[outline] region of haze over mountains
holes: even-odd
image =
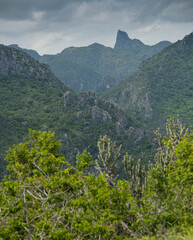
[[[55,55],[48,55],[40,56],[38,53],[31,50],[22,49],[36,59],[49,65],[56,76],[68,86],[78,92],[90,90],[94,90],[97,92],[102,92],[114,86],[122,80],[137,71],[139,66],[142,61],[150,57],[163,49],[172,43],[167,41],[163,41],[155,45],[151,46],[143,44],[140,40],[134,39],[133,40],[128,37],[127,33],[118,29],[115,46],[114,48],[106,47],[103,45],[96,43],[86,47],[72,47],[65,49],[60,53]],[[10,46],[18,48],[15,44]]]

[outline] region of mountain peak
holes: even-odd
[[[120,30],[119,29],[117,33],[116,42],[114,48],[127,48],[129,44],[129,43],[131,40],[128,36],[126,32]]]
[[[89,47],[94,48],[104,48],[105,46],[101,44],[97,43],[92,43],[94,44],[89,45]]]
[[[119,29],[117,33],[117,40],[121,40],[119,39],[124,40],[131,40],[126,32],[123,31]]]
[[[180,48],[184,50],[193,49],[193,32],[191,33],[190,34],[185,36],[179,43]]]
[[[118,30],[117,34],[116,41],[114,48],[117,49],[131,49],[135,50],[139,48],[144,46],[144,45],[141,41],[137,39],[133,39],[133,40],[129,38],[127,33],[123,31],[119,30]]]

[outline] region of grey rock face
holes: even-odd
[[[95,105],[96,97],[95,92],[93,91],[89,91],[84,93],[79,94],[78,99],[78,103],[81,108],[83,108],[90,105]]]
[[[18,75],[27,78],[44,78],[52,76],[52,77],[56,79],[56,78],[51,71],[48,65],[44,64],[40,64],[37,60],[35,60],[27,54],[22,51],[18,50],[14,48],[8,47],[1,44],[0,45],[0,75]]]
[[[120,104],[122,108],[125,108],[126,104],[130,109],[134,109],[134,111],[138,112],[146,118],[147,118],[151,119],[153,114],[153,110],[150,103],[149,96],[151,96],[151,92],[150,91],[146,89],[146,87],[138,85],[133,82],[129,82],[131,83],[128,83],[118,96],[119,97],[123,98],[121,99],[126,99],[126,101],[122,101],[122,103]],[[109,100],[112,101],[113,103],[113,100]]]
[[[120,135],[121,133],[121,129],[122,127],[120,122],[117,122],[115,126],[115,128],[117,135]]]
[[[103,111],[97,106],[92,106],[91,111],[92,118],[94,121],[101,122],[111,122],[111,118],[112,119],[110,115],[107,111]]]
[[[12,44],[8,46],[11,47],[15,48],[19,50],[21,50],[25,52],[35,59],[38,60],[39,60],[41,56],[38,54],[39,53],[34,50],[28,49],[24,49],[19,47],[18,44]]]
[[[126,32],[119,30],[118,31],[116,41],[114,48],[117,49],[136,49],[144,46],[144,45],[141,41],[137,39],[133,39],[133,40],[129,38]]]
[[[76,98],[75,95],[74,95],[69,91],[67,91],[64,95],[64,107],[65,107],[71,104],[75,99]]]
[[[103,122],[111,122],[111,118],[112,119],[110,115],[107,111],[103,111]]]
[[[185,38],[180,42],[179,47],[180,50],[185,51],[193,49],[193,32],[187,36],[185,36]]]
[[[103,117],[103,116],[102,112],[98,106],[93,106],[91,111],[92,117],[93,120],[96,121],[101,122],[101,121]]]

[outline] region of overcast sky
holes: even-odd
[[[0,43],[7,45],[15,43],[24,48],[33,49],[37,51],[41,54],[50,53],[55,54],[70,46],[86,46],[95,42],[108,46],[113,47],[116,39],[116,34],[119,29],[127,32],[129,37],[139,39],[146,44],[152,45],[163,40],[168,40],[174,42],[184,37],[193,31],[193,0],[0,0]]]

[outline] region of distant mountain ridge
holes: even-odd
[[[114,48],[115,49],[127,49],[132,51],[137,52],[144,50],[145,48],[149,48],[150,51],[152,51],[152,54],[155,54],[164,48],[172,44],[168,41],[162,41],[156,44],[151,46],[149,45],[145,45],[144,43],[137,39],[130,39],[127,34],[126,32],[119,30],[118,29],[116,41]]]
[[[166,118],[170,115],[174,115],[179,114],[182,119],[191,127],[193,124],[193,48],[193,33],[191,33],[182,40],[177,42],[166,48],[157,54],[146,60],[142,63],[140,69],[133,75],[129,77],[118,85],[104,94],[103,99],[116,103],[129,113],[136,117],[141,123],[145,123],[149,128],[156,128],[164,125]]]
[[[100,91],[104,91],[117,84],[122,80],[136,72],[142,61],[150,57],[154,54],[160,51],[172,43],[168,42],[161,42],[153,46],[144,45],[140,40],[135,39],[131,40],[125,32],[119,30],[117,34],[117,40],[114,49],[97,43],[92,44],[86,47],[71,47],[64,49],[61,53],[54,55],[47,55],[39,56],[36,54],[35,58],[42,62],[47,63],[58,78],[68,86],[78,92],[90,90]],[[110,84],[106,84],[105,80],[108,76],[113,80]],[[31,56],[35,54],[30,50],[28,52]]]

